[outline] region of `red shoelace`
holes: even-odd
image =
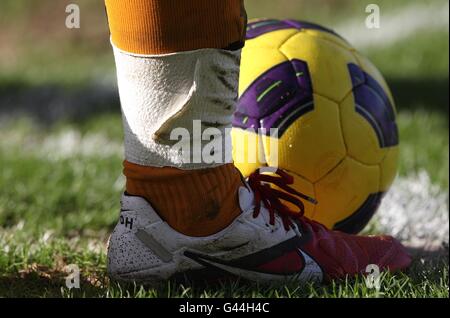
[[[275,225],[275,212],[281,217],[284,226],[287,231],[293,226],[293,220],[300,219],[304,216],[305,209],[304,204],[301,199],[305,200],[314,204],[318,204],[316,200],[306,195],[301,193],[290,187],[294,182],[294,177],[279,168],[275,171],[269,171],[274,175],[263,174],[265,169],[259,169],[249,176],[248,182],[255,195],[255,207],[253,216],[256,218],[260,215],[261,203],[262,201],[270,213],[270,224]],[[280,201],[283,200],[291,203],[297,207],[298,211],[292,210]],[[270,184],[275,185],[284,191],[273,188]]]

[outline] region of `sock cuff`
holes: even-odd
[[[239,188],[244,185],[240,174],[232,163],[214,168],[199,170],[182,170],[170,167],[160,168],[141,166],[125,161],[124,166],[124,173],[127,179],[126,188],[127,193],[145,198],[160,216],[164,220],[174,229],[185,235],[199,237],[211,235],[220,231],[230,224],[241,212],[238,199]]]
[[[123,51],[139,54],[165,54],[183,51],[189,51],[206,48],[230,49],[235,50],[243,46],[246,29],[246,17],[243,0],[112,0],[105,0],[106,7],[113,44]]]
[[[171,179],[175,180],[199,178],[199,177],[206,178],[214,178],[220,181],[219,184],[223,185],[227,183],[225,180],[231,176],[240,176],[236,168],[233,164],[225,164],[217,167],[198,170],[187,170],[171,167],[155,167],[139,165],[125,160],[123,163],[123,172],[128,180],[138,180],[148,182],[154,182],[158,185],[162,182],[172,183]]]

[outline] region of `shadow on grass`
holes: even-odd
[[[50,125],[62,120],[77,122],[82,122],[92,116],[107,113],[115,113],[120,114],[120,103],[117,88],[114,84],[92,83],[70,89],[57,84],[41,86],[32,86],[19,82],[13,82],[0,85],[0,117],[14,117],[24,115],[29,116],[44,125]],[[392,78],[388,80],[400,111],[420,109],[448,114],[449,106],[448,78],[440,79],[422,79],[416,78],[406,79]]]
[[[63,120],[68,121],[81,122],[96,114],[113,113],[120,113],[120,105],[119,98],[116,86],[99,83],[92,83],[78,87],[70,88],[64,87],[56,84],[41,86],[30,86],[26,84],[18,82],[14,82],[0,86],[0,118],[27,116],[44,125],[51,125]]]
[[[0,296],[8,298],[39,298],[43,297],[48,298],[75,297],[100,297],[105,294],[105,286],[104,279],[95,275],[84,277],[80,277],[80,289],[72,289],[70,292],[66,285],[66,278],[68,274],[66,272],[57,270],[48,270],[44,271],[39,270],[35,271],[27,271],[11,274],[5,274],[0,277]]]
[[[440,112],[447,115],[449,112],[449,92],[448,88],[449,82],[448,78],[444,79],[429,79],[423,80],[414,78],[412,79],[397,79],[388,79],[388,81],[400,111],[405,110],[423,109],[429,111]]]
[[[103,297],[124,298],[150,298],[199,297],[205,293],[211,297],[230,297],[234,294],[240,292],[243,294],[249,293],[257,287],[253,284],[229,279],[218,282],[205,282],[186,280],[171,280],[154,286],[129,283],[120,283],[112,281],[107,277],[105,272],[92,273],[80,276],[80,289],[74,288],[70,290],[66,287],[66,278],[68,274],[65,272],[52,269],[48,269],[44,271],[40,270],[22,272],[0,276],[0,297],[11,298],[78,298],[82,297],[95,298]]]
[[[449,248],[448,243],[437,246],[419,247],[412,247],[408,248],[408,251],[412,256],[414,260],[408,272],[412,279],[417,281],[426,279],[431,282],[435,283],[439,283],[442,278],[442,274],[441,269],[449,266]]]

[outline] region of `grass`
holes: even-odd
[[[50,161],[47,151],[51,149],[55,154],[60,142],[54,145],[47,140],[57,139],[69,132],[79,131],[81,145],[92,136],[103,133],[110,144],[121,146],[120,115],[103,115],[83,123],[59,124],[50,129],[37,126],[25,120],[2,126],[0,146],[0,166],[6,167],[0,175],[0,247],[0,296],[43,297],[272,297],[448,297],[448,255],[416,257],[414,265],[408,274],[385,274],[382,279],[382,288],[379,292],[367,288],[362,277],[332,283],[325,286],[310,285],[302,287],[292,285],[279,288],[268,288],[244,282],[226,282],[221,285],[208,286],[170,282],[165,286],[156,289],[110,283],[105,274],[105,246],[108,235],[116,221],[123,181],[120,177],[121,165],[121,152],[115,151],[104,157],[100,152],[60,155]],[[416,169],[425,169],[430,172],[436,184],[448,187],[448,149],[447,125],[440,115],[418,111],[411,113],[401,113],[399,119],[403,143],[401,174],[407,174]],[[63,268],[68,264],[78,264],[82,274],[81,290],[68,291],[64,286],[66,274]],[[419,127],[431,127],[425,137]],[[102,144],[105,149],[112,145]]]
[[[402,141],[400,161],[400,175],[404,176],[425,169],[430,175],[433,182],[439,185],[444,189],[448,189],[449,161],[448,119],[444,117],[439,113],[428,112],[424,110],[420,110],[413,112],[401,112],[399,121],[400,133]]]
[[[405,39],[398,42],[387,50],[383,49],[373,48],[363,52],[377,65],[385,76],[389,78],[403,78],[405,79],[418,77],[424,81],[428,80],[431,77],[435,78],[448,79],[448,72],[449,62],[447,57],[449,50],[449,42],[444,39],[448,33],[443,31],[425,31],[415,36],[414,43],[414,47],[421,47],[421,50],[416,50],[411,47],[410,39]],[[433,45],[428,44],[433,43]]]
[[[0,238],[4,251],[0,255],[0,265],[3,271],[0,277],[0,294],[5,297],[111,297],[154,298],[159,297],[194,298],[215,298],[219,297],[234,298],[280,298],[317,297],[340,298],[379,297],[399,298],[448,297],[448,261],[443,258],[436,259],[431,263],[418,259],[408,273],[402,274],[383,273],[380,280],[380,290],[368,288],[364,279],[360,277],[331,282],[322,286],[311,284],[301,286],[290,284],[280,287],[269,287],[242,281],[226,281],[212,285],[189,282],[181,283],[170,282],[157,288],[151,288],[132,284],[122,285],[109,281],[105,274],[105,256],[99,247],[85,239],[71,241],[56,239],[51,239],[35,241],[29,240],[26,245],[15,245],[13,241],[16,231],[4,234]],[[81,270],[80,289],[68,290],[65,286],[67,264],[77,264]]]
[[[53,1],[42,1],[40,6],[26,7],[23,0],[2,0],[0,15],[7,15],[9,23],[16,21],[17,32],[14,28],[1,28],[13,40],[14,46],[0,48],[0,195],[0,297],[234,297],[281,297],[285,298],[308,297],[342,298],[347,297],[449,297],[448,246],[436,254],[416,250],[413,266],[407,273],[383,274],[379,291],[367,287],[362,277],[332,282],[323,286],[311,285],[303,286],[291,285],[270,288],[241,281],[210,285],[170,282],[158,288],[116,284],[108,280],[105,273],[105,247],[108,236],[117,219],[120,196],[124,183],[121,173],[122,151],[122,124],[119,112],[96,114],[92,116],[48,123],[26,117],[8,119],[7,107],[14,109],[16,105],[1,104],[12,91],[20,95],[49,85],[71,90],[98,78],[113,76],[113,62],[104,27],[89,31],[84,28],[74,33],[49,34],[47,40],[39,44],[32,38],[39,38],[40,29],[48,30],[51,21],[30,21],[34,11],[59,10],[65,3],[53,8]],[[431,176],[432,182],[444,192],[448,191],[449,156],[448,91],[448,40],[441,40],[448,37],[448,31],[432,31],[419,34],[387,48],[372,49],[366,53],[385,74],[397,99],[402,147],[399,175],[406,176],[424,170]],[[247,5],[252,16],[264,16],[269,12],[276,17],[286,17],[287,9],[293,17],[334,24],[344,22],[347,15],[355,16],[363,6],[359,0],[335,1],[328,5],[323,1],[282,1],[273,11],[268,1],[250,0]],[[65,286],[67,264],[77,264],[81,270],[81,289],[69,291]],[[102,5],[91,1],[78,0],[89,12],[86,21],[97,21],[96,15],[102,14]],[[17,40],[30,23],[37,23],[36,32],[27,35],[30,45]],[[378,1],[385,10],[396,9],[410,1],[384,1]],[[378,232],[375,226],[367,230],[370,234]],[[18,58],[14,60],[1,58],[10,55]]]

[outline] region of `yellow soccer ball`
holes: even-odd
[[[239,105],[233,120],[233,159],[245,177],[261,166],[275,166],[287,171],[295,177],[295,189],[318,200],[317,206],[306,202],[306,216],[320,222],[328,227],[350,233],[357,233],[364,228],[377,210],[384,195],[390,187],[397,173],[399,149],[399,140],[394,101],[391,92],[382,75],[370,61],[355,50],[348,42],[331,30],[315,24],[290,20],[259,20],[248,23],[247,40],[242,56]],[[270,128],[275,129],[279,135],[271,134]],[[248,147],[256,143],[258,147]]]

